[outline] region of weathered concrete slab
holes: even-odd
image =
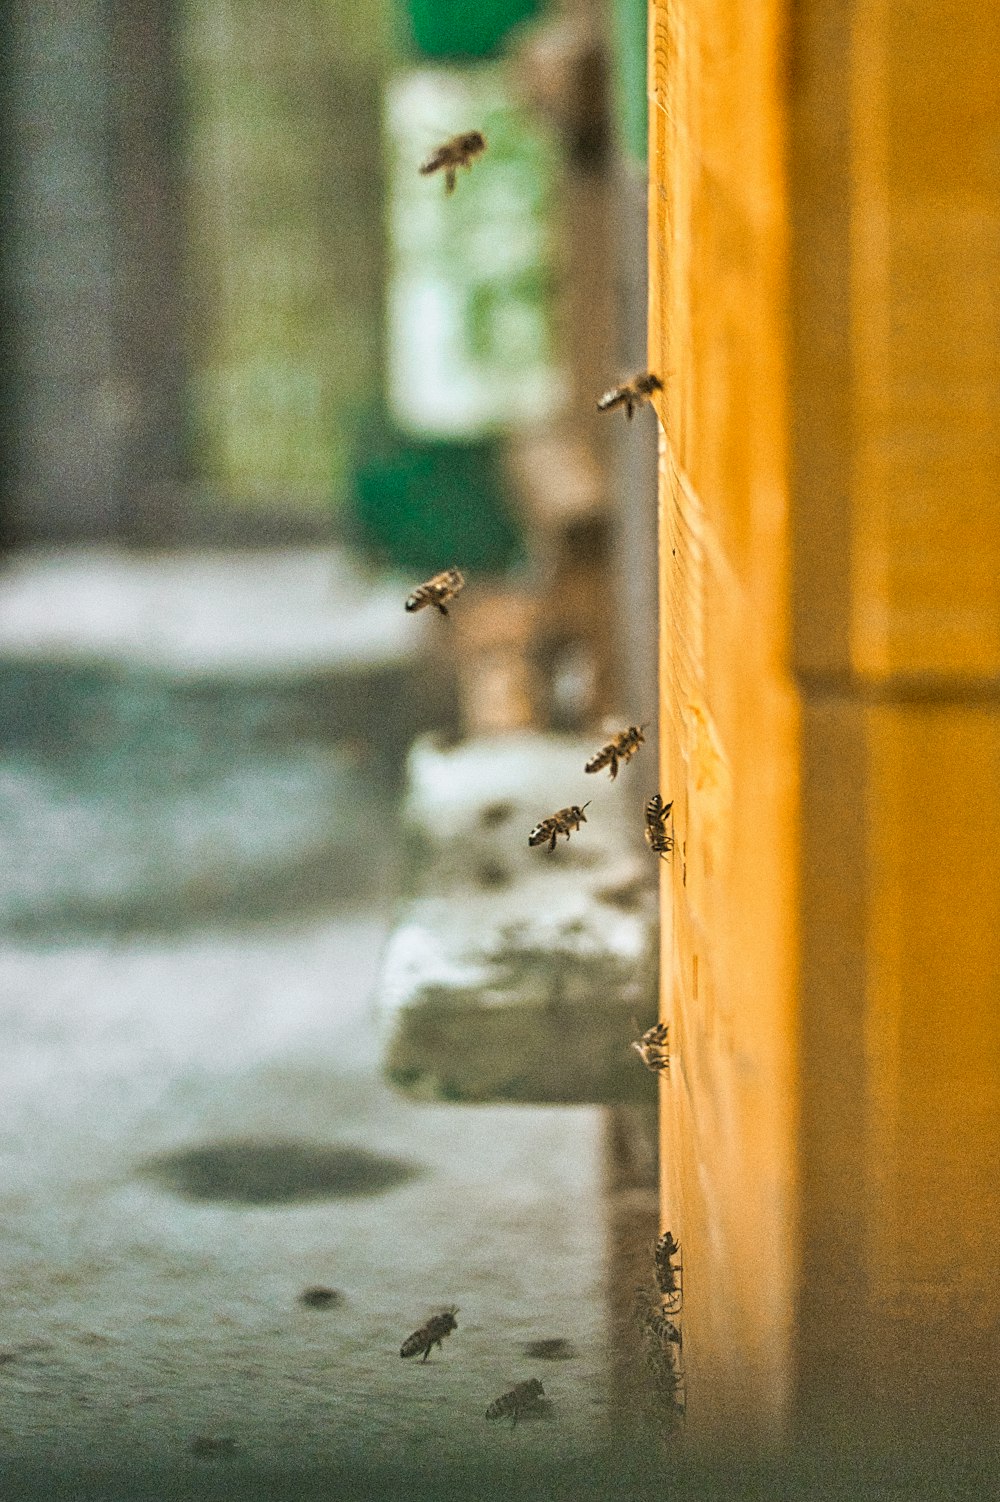
[[[444,1099],[613,1103],[651,1098],[654,1084],[628,1043],[654,1018],[657,933],[655,865],[641,843],[642,805],[653,786],[653,766],[636,759],[616,780],[584,774],[583,765],[598,743],[529,732],[447,748],[423,738],[411,752],[406,817],[411,846],[413,896],[387,948],[378,995],[385,1028],[385,1068],[392,1081],[408,1092]],[[554,851],[528,847],[528,831],[542,818],[559,808],[590,799],[585,825]]]

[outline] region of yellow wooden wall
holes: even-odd
[[[663,376],[660,489],[663,793],[675,800],[676,853],[664,877],[664,1014],[671,1024],[673,1067],[663,1095],[663,1220],[682,1240],[685,1267],[684,1356],[691,1432],[714,1436],[900,1431],[939,1416],[976,1430],[993,1421],[1000,1318],[1000,216],[1000,9],[990,0],[651,0],[650,365]]]

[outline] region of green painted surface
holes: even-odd
[[[614,124],[619,147],[627,156],[644,163],[647,159],[647,0],[611,0]]]
[[[427,576],[451,564],[479,572],[499,572],[524,557],[522,539],[506,500],[499,450],[490,442],[421,442],[387,431],[379,439],[369,435],[369,446],[355,473],[351,503],[356,541],[381,561]]]
[[[536,15],[541,8],[539,0],[479,0],[473,5],[467,0],[406,0],[403,10],[404,34],[418,52],[433,58],[481,58],[495,53],[515,26]]]

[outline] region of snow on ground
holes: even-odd
[[[598,1119],[595,1111],[413,1106],[380,1083],[368,1004],[386,925],[356,913],[319,925],[239,935],[193,934],[165,943],[71,945],[47,950],[11,949],[0,960],[0,1386],[8,1457],[84,1465],[116,1455],[166,1466],[198,1466],[188,1447],[197,1435],[235,1439],[234,1466],[331,1464],[371,1445],[405,1466],[413,1444],[432,1444],[442,1461],[503,1440],[481,1418],[489,1400],[527,1374],[551,1378],[554,1422],[526,1427],[523,1443],[552,1455],[586,1448],[602,1396],[602,1221],[597,1196]],[[371,1195],[250,1206],[184,1198],[147,1173],[155,1154],[235,1141],[361,1148],[412,1167],[410,1180]],[[424,1367],[399,1361],[398,1345],[436,1306],[460,1306],[459,1329]],[[569,1339],[579,1356],[554,1366],[522,1357],[522,1343],[545,1336]],[[319,1313],[298,1305],[301,1288],[318,1282],[343,1291],[342,1305]]]
[[[597,1110],[413,1104],[382,1081],[371,994],[390,927],[397,834],[391,780],[372,775],[363,748],[383,735],[387,699],[404,734],[409,720],[398,690],[416,635],[398,600],[326,554],[129,559],[86,554],[17,560],[0,581],[0,668],[10,689],[0,764],[0,1170],[0,1471],[68,1477],[66,1495],[83,1496],[85,1473],[136,1467],[159,1478],[143,1496],[207,1495],[221,1473],[240,1491],[265,1471],[308,1473],[377,1463],[403,1478],[474,1452],[485,1463],[567,1463],[589,1453],[606,1414],[601,1123]],[[549,1422],[493,1426],[482,1415],[493,1398],[527,1375],[541,1375],[553,1404]],[[359,746],[327,742],[298,692],[336,697],[339,671],[365,688],[350,711]],[[399,1343],[437,1307],[457,1303],[459,1329],[425,1365],[400,1360]],[[523,1355],[522,1345],[538,1338],[565,1338],[574,1354],[554,1364]],[[328,1310],[306,1309],[297,1298],[312,1283],[336,1287],[343,1299]],[[243,1185],[225,1181],[235,1159]]]

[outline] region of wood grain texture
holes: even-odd
[[[663,1088],[663,1219],[685,1248],[684,1345],[690,1433],[746,1442],[797,1427],[834,1445],[993,1425],[1000,1300],[994,1266],[1000,1214],[992,1167],[1000,1160],[1000,910],[996,818],[1000,765],[1000,508],[997,504],[1000,277],[1000,72],[994,67],[1000,24],[992,6],[934,1],[652,0],[650,26],[650,366],[662,375],[660,477],[662,794],[674,800],[676,851],[663,886],[663,1013],[671,1025],[672,1071]]]
[[[685,1263],[684,1346],[690,1427],[703,1435],[734,1425],[765,1442],[781,1423],[792,1360],[794,1157],[792,1066],[795,702],[787,671],[783,361],[781,313],[783,233],[777,6],[719,0],[673,0],[653,6],[651,20],[650,365],[663,376],[661,449],[662,792],[674,800],[675,854],[667,877],[664,970],[674,1064],[664,1098],[664,1221],[683,1242]]]

